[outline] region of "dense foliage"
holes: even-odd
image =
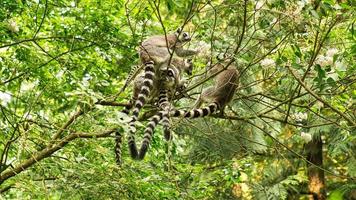
[[[0,5],[0,196],[7,199],[285,199],[306,199],[319,189],[313,190],[314,176],[319,180],[320,194],[317,198],[324,199],[326,194],[331,199],[356,199],[356,137],[355,133],[356,61],[355,1],[314,0],[286,1],[279,0],[251,1],[219,0],[215,1],[177,0],[155,1],[91,0],[35,0],[27,1],[1,0]],[[139,65],[137,50],[139,43],[151,35],[169,33],[181,26],[193,36],[189,48],[200,49],[200,54],[194,57],[195,68],[186,90],[191,98],[186,97],[173,101],[176,108],[191,108],[200,91],[212,83],[204,77],[205,68],[209,63],[217,63],[216,56],[226,53],[234,57],[236,66],[240,72],[239,86],[232,103],[226,108],[224,116],[218,115],[193,120],[177,119],[171,120],[175,135],[172,142],[165,143],[161,127],[157,129],[147,156],[143,161],[133,161],[124,147],[122,167],[116,165],[113,151],[114,145],[114,129],[126,133],[128,119],[121,111],[131,96],[131,87],[118,95],[132,66]],[[138,132],[142,134],[143,126],[155,108],[147,106]]]

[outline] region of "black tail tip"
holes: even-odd
[[[170,130],[165,130],[164,133],[165,140],[168,141],[172,140],[172,138],[173,138]]]
[[[140,152],[138,156],[138,159],[141,160],[144,158],[147,152],[148,146],[147,145],[143,145],[140,150]]]
[[[138,153],[136,145],[132,144],[129,144],[129,146],[130,154],[133,159],[137,159],[138,157]]]

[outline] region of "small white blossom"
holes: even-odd
[[[328,49],[326,53],[327,58],[328,57],[332,57],[336,54],[338,53],[338,49],[334,48],[330,48],[332,49]]]
[[[146,23],[147,26],[151,26],[153,22],[151,20],[147,20]]]
[[[9,19],[11,20],[8,20],[7,28],[11,31],[15,33],[19,32],[19,28],[15,20],[13,19]]]
[[[90,74],[85,74],[83,78],[83,81],[88,81],[93,78],[91,76]]]
[[[0,102],[2,106],[6,106],[11,100],[12,98],[11,94],[3,92],[0,91]]]
[[[0,48],[0,53],[4,53],[10,48],[8,47],[3,47],[5,48]]]
[[[269,58],[264,58],[266,59],[263,59],[260,63],[262,67],[275,67],[275,65],[276,65],[274,60]]]
[[[334,64],[333,63],[333,57],[327,56],[319,56],[316,61],[316,64],[318,64],[322,67],[326,66]]]
[[[101,51],[99,47],[95,47],[94,49],[97,53],[101,53]]]
[[[307,113],[297,112],[299,113],[295,113],[294,116],[295,120],[300,122],[307,119]]]
[[[336,4],[332,6],[333,8],[337,10],[341,10],[343,8],[338,4]]]
[[[303,120],[307,120],[307,113],[301,113],[301,117]]]
[[[23,92],[31,90],[37,85],[39,81],[37,80],[33,82],[29,82],[25,81],[21,83],[20,91]]]
[[[279,20],[275,17],[276,18],[272,18],[274,19],[270,22],[271,25],[274,24]]]
[[[44,110],[40,110],[38,114],[39,114],[39,116],[45,119],[48,119],[50,117]]]
[[[34,116],[29,113],[31,112],[26,112],[24,115],[25,118],[30,119],[34,119]]]
[[[58,79],[62,78],[63,74],[64,74],[64,70],[61,70],[54,76]]]
[[[344,63],[341,61],[336,61],[335,63],[335,67],[337,71],[346,71],[346,67]]]
[[[305,2],[303,1],[298,1],[297,3],[298,7],[294,10],[293,14],[296,14],[301,12],[305,5]]]
[[[258,1],[256,5],[256,10],[258,10],[262,8],[262,6],[266,3],[263,1]]]
[[[311,134],[303,132],[301,132],[301,136],[305,143],[307,143],[311,141],[312,139],[312,138]]]

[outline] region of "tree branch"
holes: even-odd
[[[54,140],[58,139],[61,135],[67,128],[69,126],[81,115],[85,113],[84,112],[82,109],[79,109],[63,126],[59,129],[58,130],[52,137],[52,140]]]
[[[108,130],[98,133],[87,133],[79,132],[70,134],[65,137],[56,143],[50,144],[44,149],[36,153],[34,153],[32,157],[26,160],[25,160],[13,168],[5,171],[4,172],[0,174],[0,185],[5,181],[10,178],[22,172],[31,166],[45,158],[49,157],[50,156],[54,153],[62,148],[70,142],[78,138],[95,138],[106,137],[115,132],[117,130],[115,129],[110,129],[112,130]]]
[[[347,121],[353,126],[355,127],[356,126],[356,122],[355,122],[347,116],[344,113],[330,105],[329,103],[325,101],[315,93],[308,87],[306,85],[302,80],[298,77],[297,76],[293,70],[290,66],[286,66],[294,77],[305,90],[316,99],[321,102],[326,106],[330,108],[332,110],[337,113]]]

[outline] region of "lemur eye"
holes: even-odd
[[[173,72],[172,71],[168,71],[167,74],[168,76],[172,76],[173,78]]]
[[[188,38],[189,37],[188,33],[184,32],[183,35],[184,38]]]

